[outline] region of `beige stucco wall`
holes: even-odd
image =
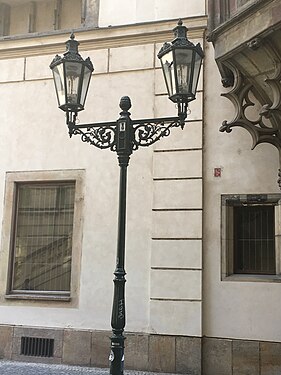
[[[115,261],[118,184],[118,167],[115,155],[109,151],[101,151],[82,143],[78,137],[69,140],[65,123],[64,114],[58,110],[53,85],[48,67],[51,56],[15,60],[17,65],[5,74],[5,66],[12,61],[0,61],[3,80],[16,80],[0,84],[1,93],[6,93],[3,102],[5,113],[3,120],[2,156],[1,173],[4,182],[6,171],[85,169],[84,221],[79,300],[79,306],[74,309],[62,306],[58,308],[53,303],[46,309],[46,303],[23,302],[17,303],[1,301],[5,306],[0,312],[1,323],[48,326],[96,327],[100,329],[109,329],[112,291],[112,277]],[[127,294],[135,296],[144,302],[137,305],[133,298],[128,298],[128,320],[135,330],[146,330],[148,325],[149,278],[151,202],[152,181],[151,176],[152,151],[146,150],[133,155],[129,172],[128,207],[128,216],[127,267],[134,270],[128,275]],[[118,104],[119,98],[124,92],[124,82],[121,90],[112,89],[124,81],[124,73],[116,73],[105,77],[96,75],[93,80],[88,102],[89,111],[84,116],[84,121],[101,119],[106,120],[118,118],[119,109]],[[153,71],[145,70],[136,71],[132,68],[125,92],[131,95],[133,102],[138,102],[140,108],[145,108],[151,117]],[[138,81],[138,95],[133,94],[135,81]],[[45,66],[42,70],[38,73],[38,66]],[[93,94],[98,87],[99,94]],[[3,197],[4,184],[1,189]],[[130,312],[135,318],[130,318]]]
[[[118,0],[114,1],[108,0],[100,0],[100,8],[99,25],[100,27],[112,25],[111,26],[126,24],[130,24],[151,21],[160,20],[175,19],[184,17],[200,16],[206,14],[205,0],[189,0],[188,2],[184,0],[137,0]]]
[[[221,246],[220,239],[221,215],[220,198],[221,194],[278,193],[277,177],[278,169],[278,151],[269,144],[261,144],[251,152],[252,140],[249,134],[243,129],[235,128],[230,134],[218,132],[218,130],[223,120],[232,120],[234,114],[232,105],[229,100],[220,96],[220,92],[228,90],[219,85],[220,77],[215,65],[212,45],[208,44],[206,51],[205,91],[204,170],[204,250],[203,257],[204,261],[203,290],[204,307],[203,314],[203,332],[205,336],[281,341],[281,329],[279,324],[281,303],[280,297],[281,284],[272,282],[257,282],[221,281]],[[221,178],[214,177],[214,171],[216,167],[222,168],[222,174]]]
[[[117,222],[118,170],[116,155],[109,151],[102,151],[81,142],[79,137],[68,138],[64,114],[58,109],[50,70],[48,66],[54,55],[48,53],[48,48],[52,48],[52,35],[49,39],[31,40],[30,48],[13,50],[11,41],[6,44],[13,52],[14,59],[5,58],[0,61],[0,91],[2,100],[2,136],[0,140],[0,177],[0,222],[3,218],[5,171],[25,171],[79,169],[85,170],[84,220],[81,256],[80,287],[77,305],[31,301],[8,301],[4,299],[5,284],[1,287],[0,310],[0,324],[102,329],[109,330],[113,287],[112,281],[115,262]],[[176,335],[201,336],[202,274],[202,143],[203,77],[202,73],[199,86],[198,99],[190,105],[191,112],[185,129],[173,129],[170,137],[149,148],[140,149],[132,156],[129,169],[126,260],[127,322],[126,330]],[[106,38],[107,30],[101,30],[105,41],[100,43],[100,49],[95,46],[95,34],[77,32],[77,39],[88,41],[81,50],[84,57],[90,55],[96,67],[89,92],[85,110],[80,116],[80,122],[111,121],[119,117],[119,98],[124,95],[130,95],[132,102],[132,118],[149,118],[176,115],[176,108],[167,98],[160,68],[156,54],[163,41],[156,32],[157,43],[147,37],[147,29],[145,24],[135,31],[140,35],[135,45],[132,36],[122,46],[122,32],[126,37],[126,27],[112,31],[121,35],[119,43]],[[203,42],[202,36],[205,29],[199,27],[193,40]],[[174,38],[168,24],[161,26],[170,39]],[[7,261],[2,263],[0,253],[0,263],[3,271],[7,269]],[[60,53],[65,50],[61,43],[56,52]],[[190,24],[196,25],[196,19],[191,19]],[[28,41],[19,41],[27,47]],[[204,15],[205,10],[202,6],[200,13]]]

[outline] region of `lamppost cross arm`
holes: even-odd
[[[133,139],[134,147],[134,151],[140,147],[147,147],[153,144],[162,138],[170,135],[170,129],[174,127],[180,127],[183,129],[184,125],[184,121],[178,117],[168,117],[164,118],[149,119],[139,120],[133,120],[132,123],[134,131],[134,141]]]
[[[132,147],[132,151],[136,150],[140,147],[148,147],[162,138],[170,135],[170,129],[174,127],[180,127],[183,129],[185,123],[184,120],[178,117],[164,117],[162,118],[145,119],[131,120],[129,117],[129,123],[130,129],[129,129]],[[118,121],[112,122],[93,123],[83,124],[77,124],[72,121],[68,121],[69,135],[80,135],[82,141],[90,144],[101,149],[109,148],[112,151],[116,151],[117,131]]]

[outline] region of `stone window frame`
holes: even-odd
[[[271,194],[222,194],[221,197],[221,280],[224,281],[269,282],[281,282],[281,194],[277,193],[273,193]],[[256,274],[234,274],[233,250],[233,240],[231,240],[231,234],[233,230],[233,217],[232,215],[234,203],[238,202],[246,204],[271,204],[275,206],[275,260],[276,270],[275,274],[262,275]]]
[[[44,305],[44,301],[50,303],[50,301],[61,302],[65,307],[65,302],[68,302],[70,307],[74,307],[78,304],[80,281],[81,253],[82,251],[82,234],[84,201],[85,179],[85,170],[79,169],[75,170],[33,171],[18,172],[6,172],[6,178],[4,200],[3,210],[2,233],[0,261],[0,297],[3,302],[12,303],[18,303],[23,300],[32,302],[39,301]],[[22,183],[67,182],[70,181],[75,182],[74,215],[72,249],[71,278],[70,296],[55,294],[37,294],[25,292],[23,293],[13,293],[10,289],[12,273],[13,247],[12,249],[13,239],[13,228],[14,214],[15,196],[17,183]]]

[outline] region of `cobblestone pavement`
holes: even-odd
[[[5,361],[0,361],[0,375],[82,375],[86,374],[91,375],[109,375],[109,369],[101,369],[89,367],[68,366],[64,365],[52,365],[32,363],[19,362]],[[130,375],[156,375],[156,373],[136,371],[125,371],[125,374]],[[165,375],[163,374],[157,373],[157,375]]]

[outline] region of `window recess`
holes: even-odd
[[[59,30],[72,30],[83,26],[81,21],[83,8],[82,7],[82,0],[32,0],[34,1],[26,0],[0,0],[0,36],[25,36],[31,33],[47,33]]]
[[[0,37],[9,35],[10,29],[10,7],[8,4],[0,2]]]
[[[260,279],[279,279],[280,271],[280,227],[281,215],[280,204],[281,194],[251,194],[249,195],[222,195],[222,232],[221,236],[222,248],[222,279],[232,277],[240,278],[247,277],[251,280]]]
[[[5,194],[2,227],[2,246],[0,266],[0,273],[7,278],[7,284],[0,289],[0,294],[11,303],[18,303],[17,300],[33,300],[44,301],[65,302],[69,302],[69,306],[77,306],[79,295],[80,265],[82,246],[82,231],[84,198],[85,170],[70,170],[10,172],[6,172]]]
[[[72,242],[75,188],[75,182],[69,182],[67,183],[54,183],[28,184],[24,183],[16,185],[16,198],[14,214],[14,225],[12,244],[12,265],[11,292],[18,293],[37,293],[41,294],[50,293],[69,295],[70,291],[72,251]]]

